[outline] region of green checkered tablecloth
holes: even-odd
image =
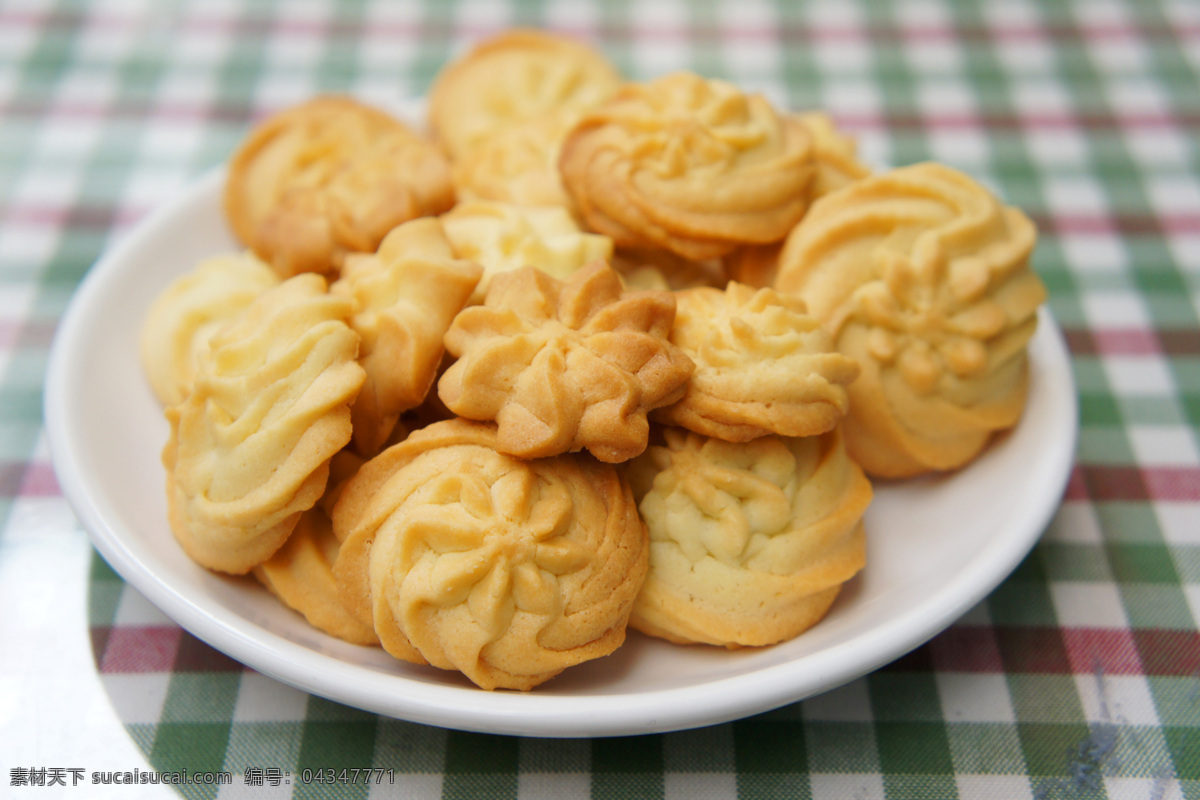
[[[549,0],[448,2],[0,0],[0,797],[301,797],[674,798],[894,798],[1175,800],[1200,797],[1200,61],[1200,4],[1187,0],[1034,0],[786,3],[767,0]],[[631,738],[544,740],[457,732],[381,717],[312,697],[249,670],[185,633],[119,578],[94,552],[62,498],[44,446],[41,411],[44,370],[55,326],[79,280],[102,252],[142,218],[232,151],[254,118],[328,89],[386,101],[424,93],[439,67],[470,40],[513,24],[544,26],[590,38],[635,79],[685,67],[762,91],[793,108],[823,107],[859,139],[863,159],[878,166],[936,159],[973,174],[1034,217],[1042,233],[1034,259],[1070,347],[1082,414],[1078,460],[1060,510],[1031,555],[991,596],[931,642],[874,673],[827,694],[748,719],[691,731]],[[229,772],[225,786],[94,786],[92,773]],[[300,784],[302,770],[381,769],[366,779]]]

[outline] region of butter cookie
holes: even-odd
[[[527,458],[548,456],[585,448],[602,461],[619,462],[643,452],[649,435],[648,411],[680,399],[695,365],[668,338],[675,313],[675,298],[669,291],[626,291],[618,274],[601,260],[579,269],[565,283],[529,266],[494,276],[483,305],[465,308],[445,336],[446,349],[457,359],[438,380],[438,396],[458,416],[498,423],[497,446],[502,452]]]
[[[1002,205],[993,194],[969,177],[944,165],[925,163],[886,172],[856,182],[821,199],[789,237],[780,258],[777,288],[800,296],[833,337],[839,351],[859,362],[862,375],[849,387],[851,409],[844,425],[850,454],[872,475],[897,478],[960,467],[979,455],[994,432],[1014,426],[1024,410],[1028,383],[1027,344],[1036,330],[1038,308],[1046,298],[1045,288],[1028,263],[1036,238],[1035,227],[1019,209]]]
[[[747,95],[728,82],[706,79],[691,73],[674,73],[647,83],[627,83],[610,101],[583,116],[564,141],[559,162],[563,183],[586,227],[611,237],[619,248],[663,249],[695,261],[719,258],[741,245],[769,243],[783,239],[805,212],[815,171],[812,137],[800,121],[778,114],[761,95]]]
[[[280,283],[280,279],[270,267],[250,252],[212,257],[203,261],[190,272],[174,280],[152,303],[142,327],[140,348],[143,370],[157,398],[164,407],[183,401],[191,389],[199,353],[206,348],[212,335],[264,292]]]
[[[286,278],[303,271],[335,274],[347,252],[374,252],[385,235],[398,224],[422,216],[435,215],[449,209],[456,202],[448,162],[432,143],[392,116],[348,97],[322,96],[274,115],[254,128],[230,161],[224,193],[224,212],[237,237]]]
[[[330,460],[351,438],[350,406],[364,381],[364,372],[355,360],[359,337],[345,324],[350,312],[350,301],[327,294],[324,278],[311,273],[291,278],[263,294],[211,338],[198,363],[193,390],[183,402],[166,410],[172,433],[161,458],[167,470],[168,517],[173,533],[189,556],[205,568],[243,575],[275,553],[288,537],[303,512],[315,505],[325,491]]]
[[[768,645],[795,637],[825,616],[844,583],[865,565],[865,535],[862,519],[873,493],[861,469],[848,457],[838,429],[816,437],[792,438],[769,436],[738,445],[669,427],[664,431],[663,444],[652,446],[630,466],[631,482],[651,539],[650,567],[629,623],[637,630],[678,643],[706,643],[729,648]]]
[[[348,322],[361,338],[358,360],[366,372],[366,381],[351,410],[355,446],[364,457],[376,453],[392,433],[401,414],[421,404],[432,387],[444,352],[443,338],[453,319],[471,296],[483,271],[477,263],[456,256],[437,218],[424,218],[403,223],[388,234],[374,255],[356,254],[347,257],[340,277],[331,287],[331,292],[351,298],[354,308]]]
[[[493,275],[527,266],[531,266],[565,281],[576,270],[598,259],[609,260],[614,249],[608,237],[583,231],[565,209],[555,206],[531,207],[493,201],[462,201],[439,219],[457,256],[478,263],[483,269],[483,274],[470,299],[472,303],[482,303]]]
[[[609,654],[623,643],[629,614],[647,568],[647,538],[629,487],[614,468],[581,454],[528,461],[497,453],[495,426],[457,419],[431,424],[367,462],[346,487],[334,511],[334,527],[343,543],[334,570],[349,606],[373,624],[386,651],[403,660],[458,671],[484,689],[530,689],[575,664]]]
[[[589,109],[608,99],[622,82],[618,72],[604,55],[582,42],[560,34],[531,29],[513,29],[480,42],[467,53],[451,62],[438,74],[429,92],[429,123],[439,143],[454,162],[460,160],[495,134],[550,113],[572,113]]]
[[[676,292],[677,309],[670,339],[697,365],[682,399],[652,412],[651,419],[736,443],[772,433],[788,436],[811,436],[833,429],[849,410],[846,386],[858,375],[858,364],[835,349],[830,335],[806,310],[803,301],[768,288],[756,289],[731,281],[724,290],[703,287]]]

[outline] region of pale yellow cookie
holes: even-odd
[[[674,73],[647,83],[626,84],[609,102],[586,114],[564,140],[559,165],[565,187],[586,227],[614,238],[617,247],[664,249],[694,261],[719,258],[741,245],[769,243],[783,239],[807,209],[814,168],[812,139],[802,123],[777,113],[761,95],[746,95],[732,84],[687,73]]]
[[[445,337],[446,349],[457,358],[438,381],[438,395],[447,407],[461,417],[498,422],[497,448],[503,452],[527,458],[543,457],[585,448],[602,461],[619,462],[644,450],[649,432],[648,411],[681,398],[694,364],[667,339],[675,313],[675,300],[671,292],[626,292],[619,275],[602,261],[577,270],[565,283],[531,267],[499,274],[492,280],[484,305],[469,307],[459,314]]]
[[[166,407],[183,401],[191,389],[199,352],[206,348],[210,337],[262,293],[281,282],[272,269],[250,252],[212,257],[203,261],[190,272],[174,280],[152,303],[142,327],[140,348],[143,370],[158,400]]]
[[[304,271],[336,273],[345,254],[353,252],[373,252],[391,228],[413,218],[441,213],[456,202],[447,161],[434,145],[392,116],[348,97],[322,96],[274,115],[256,126],[231,159],[224,194],[224,212],[237,237],[285,277]]]
[[[653,446],[631,464],[631,479],[651,540],[650,568],[629,623],[637,630],[678,643],[704,643],[732,647],[768,645],[793,638],[824,617],[843,584],[865,566],[865,538],[862,518],[872,497],[871,485],[846,453],[838,430],[817,437],[791,438],[768,436],[738,445],[669,427],[664,432],[664,444]]]
[[[731,281],[724,290],[708,288],[687,289],[676,293],[677,309],[670,339],[697,365],[682,400],[654,411],[651,419],[736,443],[772,433],[787,436],[811,436],[833,429],[848,411],[847,386],[860,371],[853,360],[837,352],[827,331],[808,313],[802,301],[769,288],[756,289]]]
[[[437,218],[424,218],[404,223],[390,232],[373,255],[357,254],[346,259],[340,279],[331,286],[331,292],[351,298],[354,310],[348,323],[362,337],[358,360],[366,372],[366,381],[352,408],[355,447],[366,457],[375,454],[391,434],[401,414],[423,402],[435,378],[444,352],[442,339],[452,321],[469,299],[483,271],[476,262],[457,258]]]
[[[482,265],[483,274],[471,297],[471,303],[482,303],[492,276],[526,266],[531,266],[565,281],[577,269],[596,260],[609,260],[613,251],[612,241],[607,237],[583,231],[565,209],[556,206],[530,207],[491,201],[463,201],[439,218],[456,255]]]
[[[851,455],[872,475],[899,477],[960,467],[980,453],[994,432],[1016,425],[1025,405],[1028,377],[1026,346],[1037,326],[1037,309],[1047,296],[1043,285],[1028,263],[1037,236],[1034,226],[1020,210],[1002,205],[989,191],[965,174],[939,164],[925,163],[886,172],[856,182],[819,200],[789,237],[780,258],[777,288],[800,296],[831,333],[839,350],[859,362],[863,372],[850,388],[851,410],[844,426]]]
[[[271,558],[254,568],[253,574],[267,589],[287,606],[301,614],[317,629],[350,643],[362,645],[379,645],[379,640],[371,626],[364,624],[346,610],[341,601],[332,569],[337,557],[340,545],[333,532],[331,521],[323,510],[318,506],[303,513],[286,542]]]
[[[551,32],[515,28],[476,44],[469,52],[449,63],[437,76],[429,92],[429,121],[437,139],[452,160],[458,161],[503,129],[538,118],[549,112],[577,112],[590,109],[611,96],[622,80],[608,58],[580,41]]]
[[[264,293],[212,338],[199,360],[193,390],[183,402],[166,410],[172,433],[162,456],[167,472],[168,513],[172,530],[186,553],[205,568],[242,575],[271,556],[287,539],[302,512],[312,507],[325,491],[330,458],[351,440],[350,405],[362,385],[364,372],[355,360],[359,337],[346,325],[350,302],[327,294],[324,278],[304,273]]]
[[[343,542],[334,570],[349,606],[374,625],[386,651],[403,660],[457,670],[482,688],[530,689],[575,664],[609,654],[623,642],[629,613],[647,568],[647,539],[629,488],[613,468],[581,454],[527,461],[496,452],[494,427],[459,419],[431,424],[368,462],[348,484],[334,512],[334,526]]]

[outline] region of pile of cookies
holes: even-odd
[[[608,654],[624,642],[627,626],[674,642],[736,647],[768,645],[794,637],[819,621],[865,560],[863,517],[872,496],[871,481],[963,468],[1023,413],[1028,377],[1026,350],[1045,291],[1028,264],[1036,233],[1026,217],[956,170],[929,162],[876,173],[857,160],[853,142],[822,113],[788,114],[726,82],[680,72],[644,82],[626,81],[595,49],[556,34],[517,29],[483,42],[442,70],[429,93],[427,134],[349,97],[319,97],[267,119],[253,130],[229,163],[223,211],[245,250],[198,264],[159,295],[143,325],[142,364],[171,425],[164,456],[170,527],[186,554],[209,570],[253,576],[322,631],[412,662],[460,672],[480,687],[528,690],[574,664]]]

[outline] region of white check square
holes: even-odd
[[[1158,357],[1134,356],[1115,356],[1103,358],[1104,371],[1114,392],[1120,395],[1146,397],[1160,397],[1174,395],[1176,388],[1165,359]]]
[[[944,717],[949,722],[998,723],[1014,723],[1015,717],[1005,675],[951,672],[936,674],[936,680]]]
[[[1061,170],[1065,168],[1083,168],[1091,157],[1091,149],[1086,138],[1078,129],[1073,127],[1055,128],[1040,128],[1034,127],[1026,130],[1025,137],[1030,154],[1039,167],[1051,170]]]
[[[1128,251],[1122,239],[1117,235],[1102,231],[1095,231],[1087,233],[1064,233],[1059,236],[1059,241],[1068,266],[1080,273],[1102,274],[1121,273],[1129,269],[1130,261]]]
[[[307,716],[308,694],[256,672],[243,671],[240,678],[238,695],[233,715],[233,722],[303,722]]]
[[[1197,449],[1192,430],[1185,425],[1131,425],[1127,432],[1135,456],[1140,466],[1193,467],[1200,465],[1200,453]]]
[[[1068,581],[1059,581],[1050,583],[1049,588],[1057,619],[1061,627],[1088,628],[1122,628],[1129,625],[1118,586],[1112,583],[1099,583]]]

